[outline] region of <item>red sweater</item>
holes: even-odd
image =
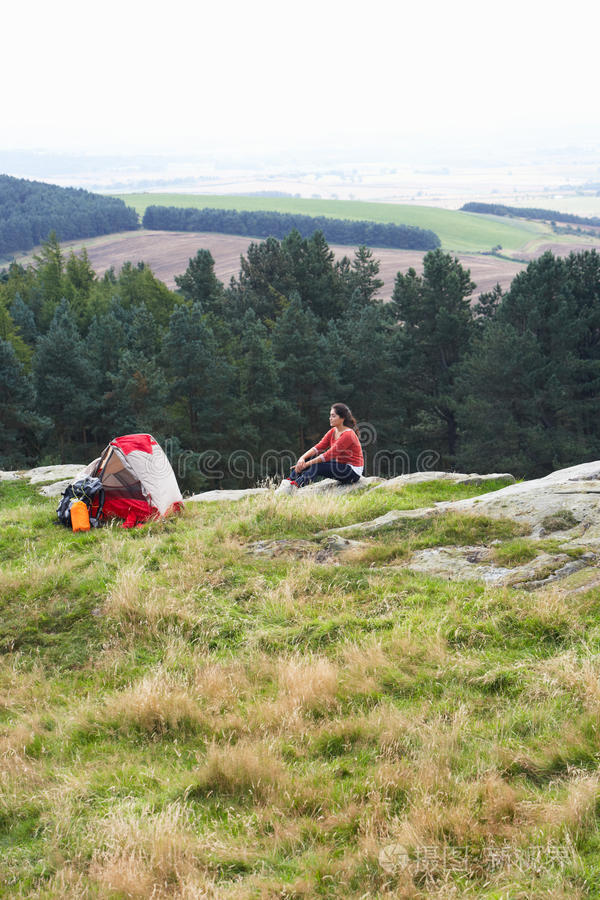
[[[335,429],[331,428],[315,446],[319,453],[323,453],[324,460],[329,461],[333,460],[354,466],[364,466],[364,461],[361,446],[358,438],[355,432],[351,429],[344,430],[336,441],[335,434]]]

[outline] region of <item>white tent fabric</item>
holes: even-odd
[[[165,514],[172,505],[183,500],[174,472],[165,453],[158,444],[153,444],[151,455],[144,451],[136,450],[132,451],[124,457],[124,465],[128,466],[134,472],[138,479],[149,503],[157,508],[161,515]]]

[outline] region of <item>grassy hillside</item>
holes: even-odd
[[[253,497],[236,504],[190,504],[180,517],[127,532],[115,527],[77,536],[52,524],[55,504],[22,483],[0,483],[0,648],[0,894],[4,897],[193,898],[408,897],[600,897],[598,744],[600,616],[596,591],[569,598],[417,577],[399,566],[412,547],[483,543],[494,546],[504,566],[523,559],[524,550],[514,523],[450,514],[431,520],[404,520],[370,538],[366,547],[338,564],[289,555],[267,560],[247,552],[252,542],[276,536],[310,540],[317,531],[371,518],[392,508],[409,508],[495,489],[495,482],[468,488],[432,482],[403,489],[337,497]]]
[[[550,234],[550,229],[541,224],[503,217],[485,216],[430,207],[372,202],[336,200],[317,200],[286,198],[268,198],[228,195],[221,196],[188,194],[143,193],[118,195],[142,217],[148,205],[158,205],[201,208],[206,207],[245,210],[269,210],[354,220],[365,220],[383,223],[403,224],[433,230],[441,239],[443,249],[458,252],[488,251],[499,243],[506,253],[517,249],[536,236]]]

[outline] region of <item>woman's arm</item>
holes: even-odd
[[[311,459],[313,463],[324,461],[324,454],[327,448],[332,445],[334,429],[330,429],[324,436],[318,444],[312,447],[301,456],[295,466],[296,470],[300,473],[307,465],[307,460]]]
[[[296,463],[295,468],[297,472],[301,472],[307,465],[307,460],[312,458],[315,454],[319,454],[317,448],[314,446],[308,450],[300,457]]]

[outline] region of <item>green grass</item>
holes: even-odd
[[[246,210],[268,210],[345,219],[409,225],[433,230],[440,238],[443,250],[459,252],[476,252],[487,251],[500,244],[505,254],[515,251],[536,237],[552,235],[549,227],[540,223],[501,217],[487,216],[431,207],[376,202],[285,198],[266,198],[231,195],[209,195],[157,193],[119,194],[127,205],[134,207],[141,217],[149,205]]]
[[[261,559],[248,552],[251,542],[286,535],[312,540],[318,530],[486,491],[504,485],[459,486],[430,482],[397,491],[370,491],[337,498],[255,496],[237,503],[189,504],[180,517],[128,531],[113,527],[77,536],[53,524],[55,504],[21,482],[0,485],[0,896],[28,898],[223,897],[597,897],[600,791],[597,723],[600,712],[600,618],[597,590],[566,597],[426,578],[387,563],[406,559],[415,548],[467,543],[489,545],[505,564],[515,564],[536,549],[555,549],[553,539],[527,542],[513,522],[445,513],[428,519],[404,520],[367,538],[366,551],[337,565],[292,558]],[[411,859],[409,869],[388,872],[378,862],[383,847],[404,844]],[[492,866],[491,853],[500,845],[522,860],[542,852],[541,865]],[[439,862],[424,868],[425,848]]]

